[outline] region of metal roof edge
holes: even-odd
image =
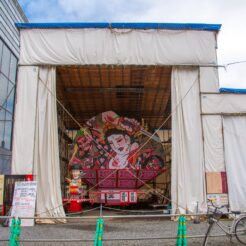
[[[215,31],[219,31],[221,27],[221,24],[215,24],[193,23],[15,23],[16,27],[20,29],[57,29],[62,28],[60,29],[75,28],[107,28],[130,29],[162,29],[183,30],[200,30]]]
[[[246,94],[246,89],[240,88],[241,89],[237,88],[225,88],[223,87],[219,89],[220,92],[235,93],[242,94]]]

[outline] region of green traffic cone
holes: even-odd
[[[9,245],[11,246],[12,245],[12,241],[13,239],[12,240],[13,236],[13,218],[11,221],[10,232]]]
[[[10,232],[10,246],[15,246],[15,236],[16,226],[16,222],[15,218],[12,218]]]
[[[100,218],[100,224],[104,225],[104,219],[102,218]]]
[[[99,223],[100,223],[99,219],[97,219],[96,228],[94,242],[94,246],[98,246],[98,241],[99,227]]]
[[[183,217],[181,215],[180,220],[180,229],[182,235],[183,227]]]
[[[178,239],[176,245],[179,246],[183,246],[182,241],[182,237],[181,237],[179,238]]]
[[[186,221],[186,217],[184,217],[183,220],[183,246],[186,246],[187,244],[187,232]]]
[[[103,244],[103,234],[104,226],[104,222],[103,218],[100,218],[99,230],[98,245],[98,246],[102,246]]]
[[[186,217],[182,216],[182,246],[183,246],[184,239],[185,225],[185,218]]]
[[[176,245],[178,246],[182,246],[182,218],[180,215],[178,222],[178,229],[177,236]]]
[[[104,233],[100,232],[98,238],[98,246],[102,246],[102,240],[103,234]]]
[[[20,228],[21,225],[21,221],[19,217],[16,221],[16,225],[15,238],[15,245],[18,246],[20,245],[19,239],[20,239],[21,226]]]
[[[102,232],[104,228],[104,224],[103,226],[102,222],[99,226],[99,232]]]

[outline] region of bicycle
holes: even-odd
[[[229,225],[224,223],[220,220],[223,214],[225,214],[220,210],[229,206],[225,205],[219,207],[214,205],[214,204],[211,200],[207,201],[211,204],[208,208],[208,220],[209,226],[206,233],[203,243],[203,246],[206,246],[208,241],[209,236],[214,225],[216,224],[226,235],[227,236],[232,240],[232,237],[235,236],[238,241],[242,244],[246,245],[246,214],[241,214],[241,212],[239,211],[231,211],[231,214],[235,215],[233,220]]]

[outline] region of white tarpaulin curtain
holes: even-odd
[[[221,172],[225,171],[224,152],[224,148],[222,132],[222,117],[219,115],[203,115],[202,118],[203,122],[204,144],[205,168],[206,172]]]
[[[208,93],[213,92],[219,92],[219,82],[218,73],[218,69],[213,67],[200,67],[200,91],[201,93],[208,92]]]
[[[34,142],[35,123],[36,113],[37,86],[38,82],[38,67],[31,67],[19,67],[18,72],[17,95],[16,101],[15,108],[13,138],[12,165],[12,174],[33,174],[33,164]]]
[[[172,200],[173,214],[178,209],[180,213],[191,212],[195,212],[197,204],[198,203],[198,209],[201,210],[205,202],[205,187],[203,149],[200,110],[200,99],[198,75],[198,69],[194,68],[173,68],[172,75],[172,116],[172,178],[171,182],[172,196]]]
[[[245,113],[246,111],[246,94],[203,94],[201,95],[202,105],[202,113],[207,114],[212,114],[231,113]]]
[[[34,161],[34,171],[38,178],[37,207],[36,211],[41,217],[46,216],[65,216],[63,208],[61,195],[60,176],[59,148],[58,137],[56,94],[56,71],[54,67],[39,67],[39,73],[38,92],[37,105],[35,138]]]
[[[227,172],[228,187],[229,193],[229,201],[231,210],[238,210],[246,212],[246,187],[245,189],[246,165],[245,161],[246,159],[246,153],[245,149],[246,143],[246,116],[237,116],[235,117],[231,116],[227,116],[223,118],[224,140],[225,146],[225,160]]]
[[[49,216],[65,216],[62,204],[60,181],[59,148],[58,141],[57,111],[56,110],[56,72],[54,67],[21,67],[18,79],[18,87],[23,89],[18,91],[16,110],[21,113],[16,115],[15,121],[14,132],[17,132],[14,136],[14,142],[15,150],[13,153],[13,161],[12,166],[15,174],[20,174],[33,173],[36,177],[38,183],[36,212],[40,217]],[[25,159],[30,162],[24,163]],[[25,135],[26,131],[30,134]],[[32,116],[29,117],[29,112]]]
[[[219,115],[202,115],[202,121],[204,141],[204,152],[205,168],[206,172],[220,172],[225,171],[224,156],[224,150],[222,132],[222,117]],[[200,87],[201,97],[204,99],[210,94],[207,93],[219,93],[219,86],[218,69],[213,67],[200,67]],[[215,109],[218,105],[214,105]],[[202,103],[205,101],[203,100]]]
[[[19,63],[22,65],[51,64],[57,65],[76,64],[80,65],[91,64],[99,64],[158,65],[193,64],[216,64],[216,32],[208,31],[180,30],[164,30],[150,29],[146,30],[126,29],[96,29],[98,28],[88,29],[20,29],[20,59]]]

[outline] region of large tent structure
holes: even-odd
[[[110,108],[124,115],[142,118],[154,129],[158,129],[167,116],[171,114],[173,118],[168,123],[172,130],[171,196],[173,212],[195,212],[197,208],[201,211],[206,208],[206,174],[226,172],[227,176],[231,209],[245,209],[246,192],[243,185],[246,168],[244,162],[246,155],[243,150],[246,136],[244,129],[246,125],[246,96],[241,94],[220,93],[219,86],[217,57],[216,53],[218,32],[221,26],[213,24],[117,23],[65,23],[21,24],[16,24],[20,31],[20,56],[18,74],[13,143],[12,174],[34,173],[38,182],[37,205],[37,213],[46,216],[64,215],[62,204],[60,181],[56,94],[70,109],[71,114],[80,122]],[[124,101],[117,101],[117,93]],[[68,127],[75,128],[72,120]],[[100,97],[100,91],[107,94]],[[90,99],[83,103],[83,97]],[[155,76],[150,75],[155,71]]]

